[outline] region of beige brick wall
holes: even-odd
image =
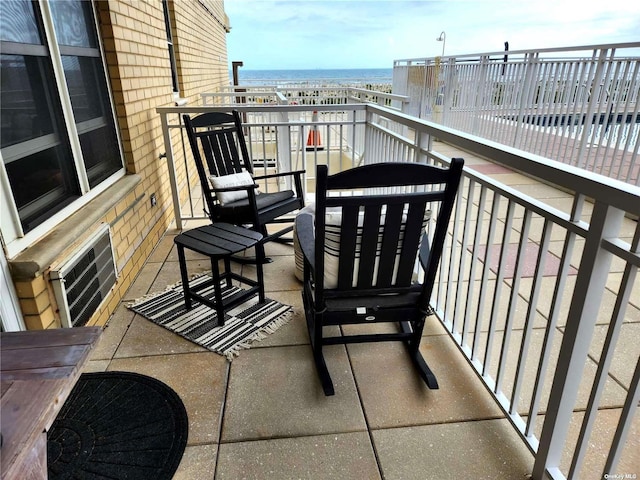
[[[160,156],[165,151],[159,115],[155,111],[156,107],[173,105],[172,81],[161,0],[103,0],[95,3],[99,17],[100,29],[124,152],[126,171],[141,176],[141,182],[114,206],[100,221],[112,223],[112,234],[119,278],[113,292],[88,323],[104,325],[173,220],[172,199],[166,163]],[[225,27],[228,23],[222,1],[208,0],[169,1],[181,96],[188,99],[190,104],[200,104],[199,93],[217,90],[218,85],[229,84]],[[27,329],[57,328],[61,324],[47,273],[36,278],[15,282]],[[158,205],[151,207],[150,195],[155,193]]]
[[[60,327],[60,321],[55,312],[57,308],[51,286],[46,280],[44,275],[40,275],[32,280],[15,282],[14,286],[20,302],[20,305],[24,318],[25,327],[29,330],[51,328],[56,328]]]
[[[176,54],[180,93],[181,97],[187,99],[189,105],[202,105],[201,93],[218,91],[219,86],[230,84],[226,41],[226,37],[229,21],[225,13],[222,1],[208,0],[198,0],[190,2],[177,1],[169,3],[172,10],[172,27],[174,46]],[[176,177],[179,185],[187,185],[187,178],[196,191],[199,187],[198,174],[192,161],[186,162],[191,167],[187,175],[182,149],[177,149],[173,152],[176,168]],[[173,129],[173,145],[181,145],[184,139],[188,150],[188,142],[186,135],[182,139],[179,130]],[[189,191],[185,187],[180,193],[181,201],[186,202],[189,198]],[[171,122],[178,123],[177,115]],[[195,214],[202,214],[200,207]]]
[[[157,244],[173,219],[171,190],[165,160],[159,157],[165,151],[159,115],[155,111],[156,107],[173,104],[171,75],[162,4],[159,0],[97,2],[101,13],[103,35],[115,97],[119,115],[128,170],[141,175],[142,181],[121,206],[124,211],[141,194],[147,195],[114,226],[114,239],[120,276],[118,288],[92,320],[101,325],[107,320]],[[216,90],[218,86],[229,83],[226,50],[226,31],[218,21],[227,22],[222,1],[181,0],[169,2],[169,7],[179,80],[180,95],[191,103],[199,103],[200,92]],[[157,206],[151,207],[149,197],[154,192],[158,200]],[[105,7],[108,7],[108,22],[105,22]],[[107,44],[106,39],[112,39],[112,51]]]
[[[201,104],[199,93],[215,91],[219,85],[229,85],[229,79],[226,42],[226,32],[224,27],[228,27],[229,22],[224,11],[223,1],[203,0],[201,1],[182,1],[172,2],[175,14],[173,28],[175,49],[178,60],[178,70],[181,95],[189,100],[190,104]]]

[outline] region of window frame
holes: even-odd
[[[169,3],[169,0],[161,0],[163,8],[163,14],[167,39],[167,46],[171,71],[173,97],[177,102],[180,98],[180,91],[179,78],[176,59],[173,31],[171,24],[171,11]]]
[[[62,110],[63,120],[72,153],[72,164],[68,166],[74,169],[77,175],[80,188],[80,196],[26,233],[23,230],[18,210],[13,196],[5,166],[5,158],[0,150],[0,235],[8,257],[13,257],[39,240],[64,220],[85,206],[120,179],[126,175],[125,161],[121,133],[119,129],[112,89],[100,29],[98,13],[94,1],[90,1],[93,24],[97,39],[97,55],[92,56],[100,58],[108,100],[109,112],[104,112],[112,117],[120,160],[120,168],[94,187],[90,188],[87,170],[84,163],[80,141],[80,136],[88,125],[96,119],[76,124],[62,61],[61,46],[57,43],[51,6],[47,0],[34,1],[35,14],[42,23],[45,36],[45,45],[14,44],[14,48],[5,49],[4,46],[11,46],[11,42],[2,42],[4,54],[25,54],[32,48],[41,55],[42,49],[46,49],[46,55],[52,65],[56,91]],[[4,155],[10,153],[7,163],[17,159],[20,152],[25,159],[25,149],[35,151],[42,148],[46,139],[38,138],[5,148]],[[62,50],[66,53],[73,47],[63,46]]]

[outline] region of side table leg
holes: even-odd
[[[192,304],[190,295],[188,278],[187,269],[184,251],[184,247],[182,245],[176,244],[178,252],[179,262],[182,282],[185,301],[186,308],[189,310],[192,308]]]
[[[257,263],[256,261],[257,278],[259,289],[259,301],[264,303],[265,299],[264,286],[263,271],[263,267],[265,256],[264,245],[263,241],[259,241],[255,247],[256,255]]]
[[[231,257],[227,256],[224,259],[225,270],[226,278],[226,284],[228,288],[232,288],[232,280],[230,275],[231,269],[230,258]]]
[[[211,262],[212,272],[212,276],[214,287],[215,301],[216,307],[215,309],[217,314],[218,320],[218,326],[223,326],[225,318],[221,287],[220,280],[220,274],[218,260],[214,261],[213,257]]]

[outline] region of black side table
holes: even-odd
[[[216,310],[219,327],[224,324],[224,311],[235,306],[258,293],[260,303],[265,300],[263,278],[264,248],[261,241],[263,237],[259,232],[241,227],[225,223],[218,223],[186,231],[175,237],[174,242],[177,247],[186,307],[192,309],[192,300],[196,300]],[[187,268],[184,251],[185,247],[209,257],[211,262],[212,277],[211,281],[204,282],[192,290],[189,286]],[[256,265],[257,273],[257,281],[242,276],[231,271],[230,264],[230,256],[255,246],[257,261]],[[252,287],[242,293],[223,300],[222,293],[221,281],[226,280],[227,288],[232,286],[231,279],[235,279]],[[199,292],[212,286],[214,287],[214,301],[206,297]],[[224,271],[220,272],[219,265],[219,259],[224,261]]]

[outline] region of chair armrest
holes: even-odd
[[[304,171],[306,170],[296,170],[298,171],[283,172],[277,173],[258,176],[253,176],[254,180],[266,179],[271,178],[286,176],[300,175],[306,172]]]
[[[311,267],[312,273],[315,271],[315,259],[314,216],[307,214],[300,215],[297,215],[295,219],[295,228],[300,248],[305,259]]]
[[[277,173],[258,176],[254,176],[253,179],[256,180],[268,179],[270,178],[287,176],[294,177],[296,196],[300,200],[302,205],[304,205],[304,190],[302,184],[302,174],[305,173],[305,170],[296,170],[298,171],[283,172]]]

